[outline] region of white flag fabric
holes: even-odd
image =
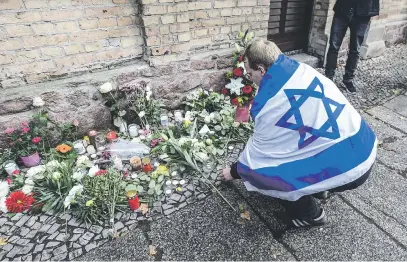
[[[294,201],[305,195],[309,195],[331,189],[352,182],[367,172],[372,166],[376,158],[377,144],[376,136],[369,126],[347,100],[333,82],[308,65],[297,62],[286,56],[280,55],[276,62],[269,68],[262,81],[258,93],[255,98],[251,110],[252,117],[255,121],[254,133],[248,142],[238,161],[238,171],[248,191],[256,191],[274,197]]]

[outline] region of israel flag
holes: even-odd
[[[309,66],[295,61],[284,55],[280,55],[276,62],[269,68],[262,81],[257,95],[254,100],[251,112],[252,117],[255,121],[254,133],[239,158],[238,171],[248,191],[256,191],[274,197],[294,201],[305,195],[313,194],[337,187],[352,182],[367,172],[376,160],[377,142],[375,134],[354,108],[350,104],[333,82]]]

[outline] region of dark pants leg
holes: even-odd
[[[333,79],[337,65],[337,59],[339,50],[343,41],[343,39],[350,24],[350,22],[348,18],[337,15],[335,15],[332,23],[330,35],[329,46],[325,70],[325,74],[328,78]]]
[[[306,195],[295,201],[280,200],[280,204],[284,207],[290,218],[295,219],[310,219],[314,218],[319,214],[321,209],[318,205],[314,197],[310,195]],[[356,180],[342,186],[329,190],[329,192],[343,192],[343,191],[355,189],[364,183],[370,175],[371,169]]]
[[[360,48],[363,42],[369,26],[370,17],[359,17],[355,16],[351,19],[350,26],[350,35],[349,52],[345,69],[345,74],[343,80],[344,83],[352,82],[354,77],[355,69],[356,71],[360,53]]]

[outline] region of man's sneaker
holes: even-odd
[[[353,83],[354,82],[343,82],[346,88],[349,92],[354,93],[356,92],[356,89]]]
[[[296,227],[299,228],[304,227],[321,226],[325,224],[326,222],[326,215],[324,209],[321,209],[321,211],[319,215],[315,218],[311,219],[295,219],[291,220],[292,224]]]
[[[322,191],[324,192],[320,192],[312,195],[314,197],[321,200],[325,200],[329,198],[330,196],[329,192],[327,191]]]

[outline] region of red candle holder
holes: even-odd
[[[133,210],[133,211],[138,209],[140,206],[139,196],[138,198],[137,194],[134,198],[128,199],[128,203],[131,210]]]
[[[117,133],[115,131],[111,131],[107,133],[106,138],[110,143],[115,141],[116,139],[117,141],[118,136],[117,138]]]
[[[153,169],[151,165],[152,164],[147,164],[143,166],[143,172],[147,173],[153,171]]]

